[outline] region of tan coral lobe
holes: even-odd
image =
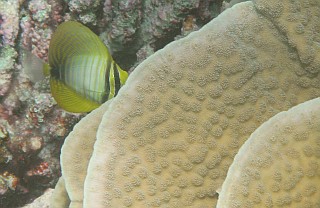
[[[319,30],[317,16],[308,16],[318,12],[320,2],[313,1],[297,10],[291,11],[299,18],[290,23],[297,24],[306,17],[305,35],[299,36],[290,29],[282,28],[281,22],[286,20],[287,11],[292,10],[292,1],[260,1],[256,0],[237,4],[223,13],[200,30],[168,45],[151,56],[136,68],[104,114],[96,135],[94,130],[85,136],[79,132],[73,134],[80,138],[89,137],[98,139],[91,141],[84,160],[78,149],[85,149],[86,143],[80,146],[76,139],[69,140],[69,145],[64,147],[63,152],[66,153],[73,148],[75,152],[63,156],[65,161],[75,157],[80,165],[69,166],[70,172],[63,170],[66,186],[70,199],[81,201],[82,191],[69,192],[66,178],[79,177],[77,171],[81,170],[81,183],[85,176],[83,196],[83,207],[107,208],[122,207],[216,207],[218,194],[232,162],[239,149],[253,131],[274,115],[306,101],[320,96],[320,75],[312,68],[317,65],[318,52],[315,36]],[[310,62],[304,62],[305,52],[302,40],[308,40],[308,47],[314,47]],[[92,118],[83,121],[83,125],[97,121]],[[93,142],[95,146],[87,169],[85,169],[91,154]],[[284,176],[276,174],[275,178],[284,178]],[[291,150],[290,155],[295,156],[296,152]],[[82,187],[80,181],[75,185]],[[295,1],[303,4],[307,1]],[[274,190],[280,189],[274,185]],[[313,188],[307,193],[313,193]]]
[[[68,208],[70,204],[70,199],[68,195],[68,193],[65,187],[65,182],[63,178],[64,177],[60,177],[56,185],[50,200],[50,208]]]
[[[105,114],[99,127],[93,154],[89,164],[87,177],[85,182],[84,207],[211,207],[216,205],[217,193],[238,150],[251,133],[265,121],[277,113],[288,109],[297,104],[319,96],[319,74],[309,72],[300,61],[297,53],[289,44],[286,38],[270,18],[257,13],[257,9],[252,2],[240,3],[227,10],[199,31],[191,34],[185,38],[170,44],[150,57],[140,65],[136,69],[130,76],[127,83],[110,105],[110,109]],[[283,10],[269,3],[277,9],[273,18],[281,16],[289,1],[282,1]]]
[[[56,189],[59,189],[54,192],[56,197],[61,196],[61,200],[71,200],[70,207],[82,207],[83,195],[83,191],[84,181],[87,174],[87,167],[93,150],[93,146],[96,139],[96,132],[99,124],[104,113],[108,108],[110,102],[108,101],[101,106],[97,109],[93,111],[84,118],[77,124],[74,127],[73,131],[69,134],[64,143],[63,147],[61,151],[61,166],[63,178],[60,179],[58,183]],[[68,194],[68,196],[63,197],[63,189],[65,189]],[[55,207],[59,207],[56,204]]]
[[[320,192],[319,188],[320,182],[320,173],[319,169],[320,161],[320,97],[298,105],[287,111],[279,113],[260,126],[241,147],[230,168],[219,197],[217,208],[265,207],[313,207],[315,208],[320,206]]]

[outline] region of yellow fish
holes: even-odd
[[[83,112],[88,112],[98,107],[103,103],[117,94],[119,90],[124,84],[128,76],[127,72],[121,69],[115,62],[111,56],[107,48],[99,38],[98,36],[85,26],[77,22],[71,21],[67,21],[58,26],[51,39],[49,47],[49,57],[48,55],[49,64],[43,64],[43,68],[44,74],[50,76],[50,87],[53,96],[60,107],[67,111],[76,113]]]

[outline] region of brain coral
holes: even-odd
[[[260,126],[250,137],[240,149],[228,172],[227,178],[223,184],[221,193],[219,197],[218,208],[267,207],[306,207],[313,208],[320,207],[320,124],[320,97],[294,107],[288,111],[279,113]]]
[[[318,42],[320,28],[318,18],[320,1],[294,1],[290,0],[276,1],[262,1],[258,1],[240,3],[227,10],[200,30],[184,38],[170,44],[150,57],[137,67],[117,96],[110,104],[100,124],[84,187],[84,207],[203,207],[212,207],[216,205],[219,190],[227,174],[227,171],[240,147],[255,129],[265,121],[279,112],[320,95],[320,75],[317,70],[319,53]],[[291,29],[303,20],[303,33]],[[301,5],[298,9],[293,8],[296,4]],[[288,19],[291,13],[295,18]],[[77,163],[72,166],[77,170]]]

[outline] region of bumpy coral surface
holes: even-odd
[[[59,161],[60,149],[64,139],[81,116],[67,113],[59,108],[51,96],[47,81],[47,79],[33,84],[26,75],[21,55],[25,49],[47,62],[49,44],[51,36],[57,25],[64,21],[71,20],[77,20],[87,25],[105,41],[116,52],[115,56],[121,66],[131,71],[137,63],[168,43],[177,35],[186,35],[188,31],[196,30],[201,26],[219,13],[221,2],[212,0],[206,1],[194,0],[189,2],[177,1],[144,1],[128,1],[90,0],[71,1],[59,0],[11,0],[9,1],[0,1],[0,151],[0,207],[17,207],[31,201],[49,187],[53,187],[61,173]],[[163,15],[165,11],[171,11],[166,19]],[[187,15],[193,16],[192,21],[188,20]],[[183,22],[191,22],[185,26],[183,26]],[[41,69],[34,72],[41,73]]]
[[[228,168],[241,145],[258,126],[273,115],[304,101],[319,96],[319,68],[320,63],[319,42],[319,0],[298,1],[256,0],[246,6],[235,6],[199,33],[194,34],[171,45],[141,65],[123,90],[107,112],[98,135],[98,140],[85,185],[85,205],[106,206],[146,206],[204,206],[214,206],[218,191],[227,173]],[[151,0],[114,1],[108,0],[67,1],[59,0],[14,0],[0,2],[0,117],[0,207],[15,207],[31,200],[46,188],[53,185],[60,175],[58,160],[63,139],[80,116],[66,113],[57,107],[51,96],[46,82],[31,83],[24,74],[17,55],[21,47],[26,48],[45,61],[51,34],[59,23],[68,20],[77,20],[86,24],[97,33],[112,50],[119,65],[128,70],[169,42],[196,30],[219,13],[222,0],[163,1]],[[81,162],[86,156],[72,158]],[[70,169],[85,169],[79,166],[72,168],[72,163]]]
[[[89,164],[84,193],[84,207],[210,207],[215,206],[220,188],[227,174],[228,169],[240,147],[255,129],[278,112],[286,110],[295,105],[320,95],[320,75],[313,68],[317,63],[319,52],[318,43],[315,35],[319,34],[319,23],[317,16],[320,7],[319,2],[311,1],[297,9],[292,9],[298,2],[286,1],[257,1],[238,4],[227,10],[199,31],[168,45],[139,65],[129,78],[127,83],[110,105],[99,127],[92,157]],[[304,34],[300,37],[296,30],[282,30],[281,23],[287,21],[288,28],[306,20]],[[304,46],[313,49],[306,63]],[[289,21],[287,15],[301,17]],[[303,40],[309,40],[307,46]]]
[[[68,195],[68,193],[65,186],[65,182],[63,177],[60,177],[60,178],[57,183],[51,197],[50,198],[50,208],[60,208],[69,207],[70,203],[70,199]],[[47,201],[48,206],[49,205],[49,201]]]
[[[66,189],[68,193],[68,197],[71,201],[70,207],[76,206],[82,207],[83,194],[84,184],[85,178],[87,174],[87,167],[91,156],[93,151],[93,146],[96,140],[96,133],[99,125],[101,121],[103,115],[108,108],[108,107],[111,100],[105,103],[100,107],[89,114],[78,123],[74,127],[73,131],[69,134],[64,143],[63,147],[61,151],[61,168],[64,182]],[[60,207],[54,205],[58,208]]]
[[[228,175],[223,185],[221,193],[219,197],[218,208],[267,207],[320,207],[320,192],[319,188],[320,182],[320,111],[320,98],[318,98],[299,105],[286,112],[282,112],[273,117],[258,128],[250,137],[240,149],[235,159],[228,172]]]

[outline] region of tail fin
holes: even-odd
[[[43,80],[45,77],[49,75],[50,69],[49,65],[39,58],[34,55],[29,51],[24,49],[22,49],[22,63],[23,71],[29,78],[33,83]]]

